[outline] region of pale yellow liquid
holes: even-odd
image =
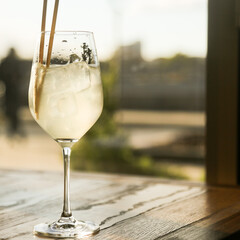
[[[90,67],[84,62],[77,62],[62,66],[51,67],[47,69],[42,65],[38,63],[33,66],[29,90],[29,104],[30,110],[34,118],[43,129],[55,139],[79,139],[89,130],[99,117],[101,113],[103,105],[103,95],[99,67]],[[39,106],[37,116],[36,113],[36,93],[35,88],[37,83],[38,86],[40,81],[42,81],[41,91],[39,97]],[[44,77],[41,76],[44,71]]]

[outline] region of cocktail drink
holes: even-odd
[[[77,61],[73,62],[69,62],[65,64],[56,64],[52,65],[48,68],[40,63],[34,63],[31,76],[31,84],[29,94],[29,104],[32,115],[41,127],[54,139],[59,142],[67,140],[76,141],[82,137],[96,121],[101,113],[103,104],[102,99],[102,90],[99,66],[92,66],[81,60]],[[37,102],[36,98],[40,98]]]
[[[56,32],[54,34],[54,40],[50,60],[47,59],[47,44],[50,37],[50,32],[42,32],[40,37],[44,36],[46,47],[40,61],[40,41],[36,50],[33,62],[29,90],[29,105],[32,115],[38,124],[55,140],[59,143],[63,150],[64,162],[64,196],[63,211],[60,219],[54,223],[48,224],[40,224],[34,227],[34,232],[41,236],[66,238],[67,237],[84,237],[93,234],[100,230],[98,226],[90,222],[77,221],[72,215],[70,207],[69,189],[70,165],[70,159],[71,147],[90,129],[100,116],[103,105],[103,97],[99,63],[96,51],[93,33],[84,31],[76,31]]]

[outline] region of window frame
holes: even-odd
[[[239,178],[239,171],[238,148],[239,136],[238,121],[239,111],[238,107],[239,97],[239,55],[239,26],[238,21],[240,15],[239,0],[208,0],[208,43],[207,60],[206,93],[206,112],[207,116],[206,125],[206,180],[207,184],[216,185],[237,185],[240,183]]]

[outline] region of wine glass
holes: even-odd
[[[53,36],[53,41],[52,48],[49,54],[50,37],[50,32],[41,32],[33,60],[29,90],[29,106],[31,113],[35,120],[63,149],[64,171],[64,192],[63,211],[59,220],[50,224],[39,224],[34,227],[34,233],[40,236],[66,238],[83,237],[97,233],[100,227],[91,222],[77,221],[72,215],[70,204],[69,188],[70,180],[70,158],[71,148],[93,125],[97,120],[102,112],[103,102],[103,96],[99,65],[93,33],[85,31],[56,31]]]

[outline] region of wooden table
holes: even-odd
[[[177,239],[186,240],[201,239],[208,240],[221,239],[228,236],[232,239],[239,239],[237,231],[240,230],[240,189],[234,188],[223,188],[209,187],[199,184],[142,177],[115,175],[79,173],[73,172],[71,178],[71,198],[73,214],[77,219],[96,221],[101,227],[101,231],[89,240],[156,240]],[[53,221],[59,217],[62,209],[63,177],[61,173],[0,170],[0,240],[26,240],[41,239],[32,235],[33,226],[39,223]]]

